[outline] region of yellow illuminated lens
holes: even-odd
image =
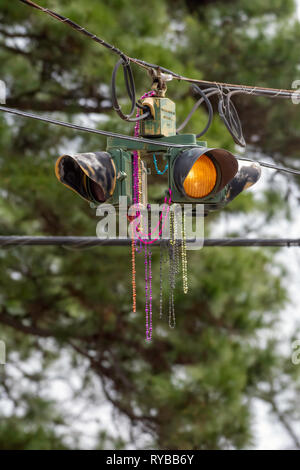
[[[183,186],[186,193],[189,197],[194,198],[201,198],[207,196],[213,189],[216,183],[217,175],[216,169],[211,159],[204,154],[195,162],[188,174],[184,182]]]

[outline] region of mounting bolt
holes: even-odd
[[[126,177],[127,179],[127,175],[125,171],[119,171],[118,176],[117,174],[117,179],[121,181],[125,179]]]

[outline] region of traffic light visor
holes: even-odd
[[[55,167],[55,172],[58,179],[63,184],[77,193],[87,201],[99,203],[104,202],[113,194],[116,183],[116,168],[111,156],[108,152],[97,152],[93,153],[87,153],[71,155],[64,155],[58,158]]]
[[[174,165],[173,177],[177,188],[184,196],[194,199],[201,199],[206,197],[213,193],[220,191],[229,183],[238,171],[238,163],[235,157],[228,151],[221,149],[210,149],[198,147],[182,151],[178,156]]]

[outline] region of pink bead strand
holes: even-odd
[[[151,255],[151,250],[145,243],[145,305],[146,327],[146,340],[151,342],[152,336],[152,278]],[[133,200],[134,204],[140,204],[139,191],[139,156],[138,151],[133,151]],[[140,124],[138,120],[135,125],[134,134],[135,138],[139,136]],[[151,91],[146,93],[141,97],[141,100],[147,97],[155,95],[155,91]],[[138,108],[136,115],[138,118],[140,114],[140,111]],[[142,244],[140,240],[140,252],[142,248]],[[149,258],[149,264],[148,261],[148,256]]]

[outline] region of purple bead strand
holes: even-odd
[[[152,281],[151,250],[146,243],[145,246],[145,303],[146,325],[146,340],[151,342],[152,336]],[[133,200],[134,204],[139,204],[139,156],[137,151],[133,151]],[[139,137],[140,123],[138,120],[135,125],[134,134],[135,137]],[[155,91],[151,90],[151,91],[144,94],[140,99],[144,99],[147,97],[155,95]],[[142,244],[140,241],[140,246],[139,250],[136,246],[136,252],[137,251],[141,252],[142,248]],[[140,114],[140,109],[138,109],[136,115],[138,118]],[[136,245],[136,239],[134,244]]]

